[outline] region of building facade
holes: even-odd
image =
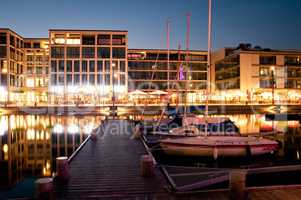
[[[25,62],[25,93],[26,105],[37,105],[35,104],[43,105],[47,105],[48,101],[48,96],[49,74],[49,42],[48,38],[24,38]]]
[[[2,104],[11,103],[20,103],[24,101],[23,96],[24,91],[23,89],[25,85],[24,68],[24,60],[25,56],[24,49],[24,42],[23,38],[13,31],[9,29],[2,29],[1,27],[0,32],[0,91],[0,101]]]
[[[50,29],[48,38],[24,38],[10,29],[0,28],[0,104],[37,106],[48,105],[109,105],[113,102],[121,104],[133,103],[138,92],[138,99],[144,104],[175,103],[201,104],[205,102],[205,94],[207,79],[207,52],[191,50],[141,49],[128,49],[128,32],[120,30],[84,30]],[[210,72],[210,102],[215,103],[251,103],[255,104],[278,103],[300,103],[301,97],[301,51],[263,49],[259,47],[252,48],[248,45],[241,45],[237,48],[224,48],[212,53],[212,64]]]
[[[298,51],[286,50],[287,51],[266,49],[255,48],[240,49],[227,48],[217,51],[214,55],[214,64],[211,76],[215,84],[215,89],[214,93],[223,101],[227,101],[235,103],[240,102],[247,101],[251,103],[300,103],[301,93],[301,52]]]
[[[170,103],[175,103],[177,95],[180,96],[183,102],[184,95],[187,91],[188,101],[191,102],[201,102],[203,98],[203,92],[206,87],[207,67],[207,52],[203,51],[192,51],[174,50],[150,49],[129,49],[128,54],[129,91],[141,90],[145,92],[150,92],[157,90],[165,91],[171,95]]]
[[[121,96],[127,94],[127,31],[110,31],[88,30],[49,30],[50,50],[50,65],[49,102],[52,104],[89,104],[96,105],[103,101],[109,100],[114,96]]]

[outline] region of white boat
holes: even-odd
[[[208,137],[204,136],[200,136],[196,137],[169,138],[160,140],[160,145],[166,154],[172,155],[185,156],[212,156],[216,159],[220,157],[251,156],[261,155],[275,152],[278,147],[278,143],[275,141],[263,138],[255,137],[251,136],[247,137],[239,136],[226,136],[228,137],[220,136],[212,136]]]
[[[171,121],[169,124],[165,123],[162,130],[161,131],[159,126],[157,131],[152,132],[152,134],[159,135],[176,137],[177,136],[183,137],[184,136],[203,136],[207,134],[208,136],[236,136],[240,135],[239,133],[239,129],[229,118],[225,117],[208,117],[206,122],[204,117],[202,117],[195,115],[187,114],[186,117],[181,120],[184,122],[180,123],[185,125],[179,126],[178,124],[174,123]],[[206,134],[205,127],[206,129],[206,124],[207,122],[207,132]],[[168,127],[167,129],[165,128]],[[170,128],[173,127],[175,128]]]

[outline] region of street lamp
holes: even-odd
[[[275,103],[275,67],[273,66],[270,67],[272,82],[272,104],[274,107]]]

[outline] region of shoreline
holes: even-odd
[[[35,106],[37,107],[29,106],[20,106],[0,107],[0,115],[11,114],[24,114],[45,115],[49,114],[68,115],[99,115],[108,116],[112,110],[115,109],[111,106],[107,105],[105,106]],[[213,115],[216,114],[255,114],[278,113],[301,113],[301,105],[274,105],[276,106],[268,105],[209,105],[209,114]],[[128,106],[130,105],[117,105],[117,110],[118,116],[139,115],[139,114],[148,115],[154,115],[161,114],[162,110],[167,108],[166,106],[154,105]],[[205,105],[192,105],[188,107],[188,112],[192,112],[198,114],[204,114]],[[174,112],[176,107],[173,105],[168,108]],[[179,109],[183,108],[183,106],[179,106]]]

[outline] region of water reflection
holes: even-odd
[[[98,126],[101,120],[101,116],[87,116],[83,117],[67,116],[19,115],[5,115],[0,117],[0,188],[7,188],[16,185],[26,177],[31,177],[52,176],[55,169],[55,158],[59,156],[70,156],[85,139],[92,129]]]

